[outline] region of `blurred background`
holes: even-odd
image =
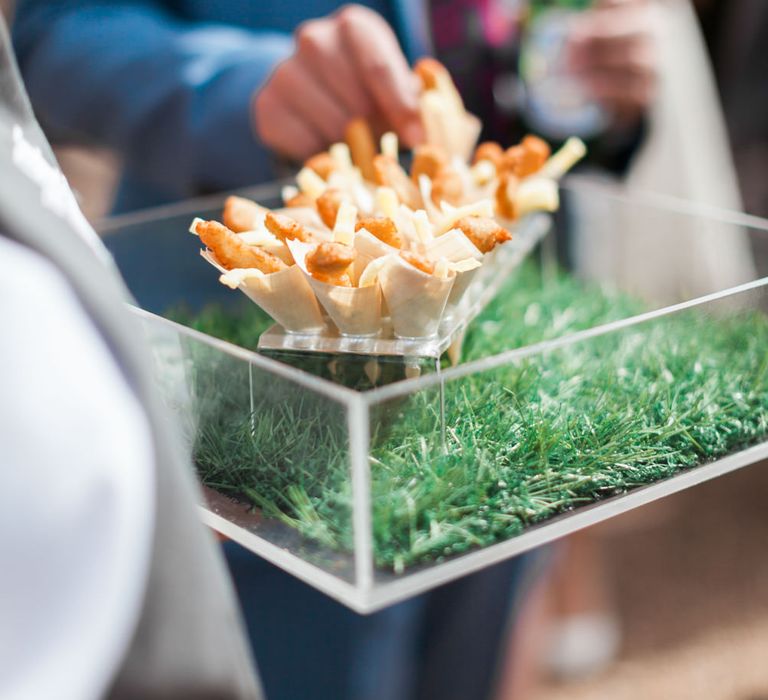
[[[541,670],[535,700],[628,700],[652,698],[707,698],[713,700],[768,700],[768,515],[765,495],[768,491],[768,471],[759,464],[672,498],[625,525],[619,520],[593,534],[591,544],[605,569],[603,579],[586,577],[583,586],[600,586],[594,593],[616,611],[621,631],[618,656],[588,677],[555,680]],[[715,75],[745,210],[757,216],[768,216],[768,3],[764,0],[696,0],[696,10]],[[110,210],[119,165],[114,155],[103,150],[68,147],[56,150],[63,170],[80,196],[85,213],[94,223]],[[10,18],[13,9],[11,0],[0,0],[0,10]]]

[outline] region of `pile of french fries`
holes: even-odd
[[[557,180],[585,154],[583,142],[572,138],[553,156],[547,143],[532,135],[507,150],[490,141],[475,147],[480,128],[477,119],[467,112],[445,67],[432,59],[424,59],[414,69],[422,84],[420,107],[428,141],[413,151],[410,172],[401,166],[399,141],[394,133],[385,133],[377,144],[368,122],[359,118],[349,124],[344,141],[309,159],[296,177],[296,185],[283,188],[284,208],[272,211],[240,196],[226,199],[222,222],[194,220],[190,229],[206,245],[201,255],[221,272],[220,282],[234,289],[240,289],[290,333],[322,333],[332,323],[343,336],[378,336],[386,326],[398,338],[427,338],[436,334],[445,315],[459,308],[479,268],[493,266],[497,249],[513,237],[516,220],[534,211],[554,211],[559,205]]]

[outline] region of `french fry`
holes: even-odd
[[[559,195],[556,181],[541,177],[531,177],[522,181],[515,192],[514,199],[515,210],[518,216],[523,216],[529,212],[538,211],[555,212],[559,205]]]
[[[421,197],[418,189],[397,161],[387,156],[377,154],[373,161],[373,165],[375,176],[375,181],[378,185],[392,188],[401,202],[412,209],[417,209],[421,207]]]
[[[355,226],[357,219],[357,208],[348,202],[342,202],[338,210],[333,230],[333,241],[349,246],[353,243],[355,232]]]
[[[349,122],[345,131],[345,140],[349,148],[354,165],[359,168],[365,180],[375,183],[376,177],[373,162],[377,152],[375,140],[370,126],[365,118],[356,118]]]
[[[514,220],[519,216],[515,206],[514,194],[519,183],[519,179],[509,171],[505,171],[500,175],[495,192],[495,198],[496,214],[501,217],[508,220]]]
[[[551,156],[542,168],[539,174],[543,178],[559,179],[579,161],[586,155],[586,146],[580,139],[573,137],[568,139],[558,152]]]
[[[314,200],[318,198],[326,190],[327,186],[326,182],[312,169],[308,167],[304,167],[298,173],[296,179],[298,185],[302,193]]]

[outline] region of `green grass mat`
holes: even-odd
[[[722,305],[717,309],[688,311],[521,361],[515,364],[445,384],[445,431],[441,427],[439,391],[431,389],[374,409],[371,422],[371,451],[374,551],[377,564],[395,571],[501,541],[558,513],[659,480],[765,439],[768,431],[768,321],[761,312]],[[346,417],[340,407],[298,391],[292,383],[247,368],[200,345],[192,348],[199,416],[195,456],[204,484],[251,501],[267,515],[292,525],[310,539],[334,549],[351,549],[352,536]],[[563,335],[638,313],[643,307],[638,301],[580,282],[563,274],[544,280],[537,267],[528,263],[510,280],[495,301],[472,325],[463,348],[465,359],[475,359]],[[212,335],[252,348],[269,321],[252,306],[240,316],[212,309],[193,317],[177,314],[176,319]],[[328,373],[325,361],[313,369]]]

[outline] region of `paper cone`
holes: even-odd
[[[288,245],[307,282],[318,300],[343,335],[356,336],[369,336],[377,334],[381,329],[381,291],[378,284],[362,288],[337,286],[316,280],[308,272],[306,266],[306,256],[314,246],[296,241],[289,241]]]
[[[260,276],[249,276],[237,287],[288,332],[315,332],[322,329],[325,325],[318,303],[300,268],[294,265],[279,272]],[[227,271],[210,251],[202,251],[201,256],[225,275]]]
[[[446,233],[431,240],[425,246],[425,253],[430,259],[436,261],[443,257],[450,262],[457,262],[469,258],[482,259],[483,255],[480,251],[460,229],[451,229]]]
[[[476,278],[478,273],[481,268],[471,270],[457,273],[454,283],[449,295],[447,303],[447,309],[451,311],[459,306],[463,300],[466,293]]]
[[[418,270],[398,256],[393,256],[390,263],[379,273],[379,281],[390,313],[395,335],[402,338],[421,338],[430,337],[436,334],[452,287],[454,283],[455,275],[442,279]]]
[[[362,229],[355,234],[353,246],[357,252],[357,256],[353,265],[353,279],[356,285],[361,275],[372,260],[392,254],[398,254],[398,250],[382,241],[365,229]]]

